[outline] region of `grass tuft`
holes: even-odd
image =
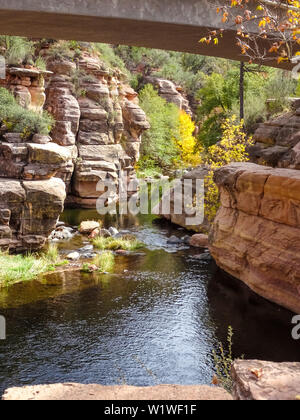
[[[40,255],[36,254],[18,255],[9,255],[8,253],[0,251],[0,287],[7,286],[20,282],[30,281],[35,279],[40,275],[49,271],[53,271],[57,267],[65,264],[65,262],[60,259],[56,245],[50,245],[47,251]]]
[[[134,251],[138,249],[143,248],[144,244],[139,241],[135,238],[130,238],[126,237],[114,238],[110,237],[106,238],[102,236],[98,237],[93,240],[93,244],[97,249],[104,250],[119,250]]]
[[[104,272],[112,272],[114,268],[115,263],[115,259],[113,253],[108,251],[102,253],[95,256],[92,263],[98,267],[99,271]]]

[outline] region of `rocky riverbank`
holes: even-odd
[[[236,360],[232,365],[233,394],[232,395],[222,388],[214,386],[194,385],[185,386],[179,385],[160,385],[149,387],[117,386],[87,385],[72,383],[31,386],[7,389],[2,396],[2,400],[98,400],[143,400],[147,401],[156,400],[190,400],[194,401],[209,400],[299,400],[300,378],[300,363],[276,363],[254,360]]]

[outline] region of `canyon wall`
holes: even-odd
[[[138,105],[137,93],[126,84],[124,75],[117,69],[112,72],[99,58],[87,51],[83,51],[77,62],[65,59],[47,59],[48,67],[53,73],[49,78],[46,91],[46,110],[52,114],[57,122],[52,134],[52,138],[54,142],[70,150],[73,157],[73,165],[66,170],[62,170],[59,174],[66,184],[68,193],[67,204],[88,208],[95,208],[97,199],[104,191],[104,183],[101,190],[101,181],[110,181],[118,187],[118,183],[120,171],[127,176],[128,182],[135,177],[134,167],[139,157],[142,132],[150,127],[145,114]],[[111,196],[111,200],[116,200],[118,196]],[[47,49],[44,54],[47,58]]]
[[[16,251],[21,251],[29,249],[40,249],[45,243],[46,239],[55,226],[58,218],[63,209],[66,196],[65,186],[62,180],[56,177],[58,170],[64,170],[72,161],[71,156],[68,150],[52,142],[50,137],[36,134],[29,139],[25,138],[24,133],[10,133],[3,122],[0,131],[0,247]],[[21,106],[38,112],[42,110],[45,100],[44,77],[50,73],[32,69],[18,68],[9,68],[6,79],[0,81],[0,86],[9,89],[15,96]]]
[[[210,233],[210,251],[219,267],[244,282],[253,290],[262,296],[299,314],[300,311],[300,171],[288,169],[275,169],[250,163],[234,163],[215,171],[215,181],[220,189],[221,205]]]
[[[49,52],[46,48],[39,53],[47,60],[47,71],[38,70],[32,66],[13,68],[7,68],[7,78],[0,81],[0,86],[12,92],[20,105],[25,108],[40,112],[45,109],[57,120],[50,136],[35,134],[28,137],[21,133],[12,133],[3,121],[0,131],[0,247],[16,251],[40,249],[45,243],[49,235],[54,228],[65,204],[95,209],[97,198],[104,192],[105,185],[99,187],[99,181],[112,181],[116,186],[116,193],[110,199],[117,200],[119,172],[127,175],[128,182],[135,177],[134,166],[138,159],[142,132],[150,127],[145,114],[138,105],[137,94],[126,83],[124,75],[118,70],[108,69],[98,56],[83,50],[76,61],[62,57],[48,56]]]

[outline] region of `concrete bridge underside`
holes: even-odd
[[[87,41],[140,46],[186,52],[238,60],[244,59],[236,45],[234,29],[227,28],[221,41],[217,46],[199,43],[200,38],[207,35],[209,29],[218,29],[222,26],[220,17],[216,12],[215,0],[50,0],[43,2],[39,0],[0,0],[0,34],[25,36],[29,37]],[[276,59],[270,65],[277,67]]]

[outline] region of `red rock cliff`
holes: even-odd
[[[220,189],[221,199],[221,205],[210,234],[210,246],[211,254],[222,269],[246,283],[249,287],[260,295],[295,312],[300,314],[300,172],[296,170],[284,169],[275,169],[250,163],[234,163],[216,171],[215,180]]]

